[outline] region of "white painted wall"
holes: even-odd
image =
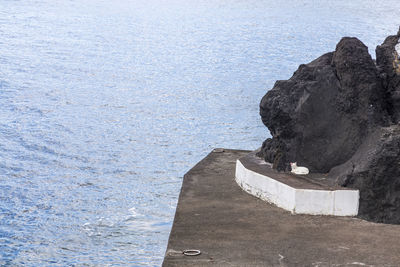
[[[326,190],[304,189],[297,189],[276,180],[272,178],[258,173],[244,167],[244,165],[237,159],[235,179],[239,186],[245,191],[261,199],[274,204],[279,207],[297,214],[326,215],[345,216],[354,216],[358,214],[359,198],[359,190]]]

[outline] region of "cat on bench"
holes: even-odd
[[[303,167],[297,166],[297,162],[293,162],[295,163],[290,163],[291,168],[291,172],[295,174],[302,175],[310,174],[309,173],[309,169],[305,167]]]

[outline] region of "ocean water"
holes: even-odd
[[[400,24],[400,1],[392,0],[379,2],[367,0],[344,1],[200,0],[196,1],[160,0],[34,0],[30,1],[0,0],[0,266],[159,266],[162,262],[184,173],[215,147],[255,150],[269,134],[258,117],[258,102],[277,79],[288,79],[300,63],[306,63],[326,52],[332,51],[342,36],[356,36],[369,46],[371,52],[387,35],[396,33]]]

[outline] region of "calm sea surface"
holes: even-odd
[[[371,53],[386,35],[396,33],[400,22],[400,1],[249,1],[203,0],[197,1],[61,0],[0,0],[0,265],[53,266],[93,265],[156,266],[161,264],[174,214],[183,174],[215,147],[256,149],[269,134],[258,117],[258,102],[276,79],[288,79],[300,63],[306,63],[325,52],[332,51],[341,36],[357,36],[369,46]]]

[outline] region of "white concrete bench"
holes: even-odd
[[[289,173],[278,172],[272,169],[271,165],[256,157],[254,151],[246,156],[237,160],[235,179],[239,186],[245,191],[259,198],[274,204],[279,207],[297,214],[325,215],[344,216],[354,216],[358,214],[359,200],[359,191],[352,189],[329,185],[323,178],[312,177],[312,175],[300,176]]]

